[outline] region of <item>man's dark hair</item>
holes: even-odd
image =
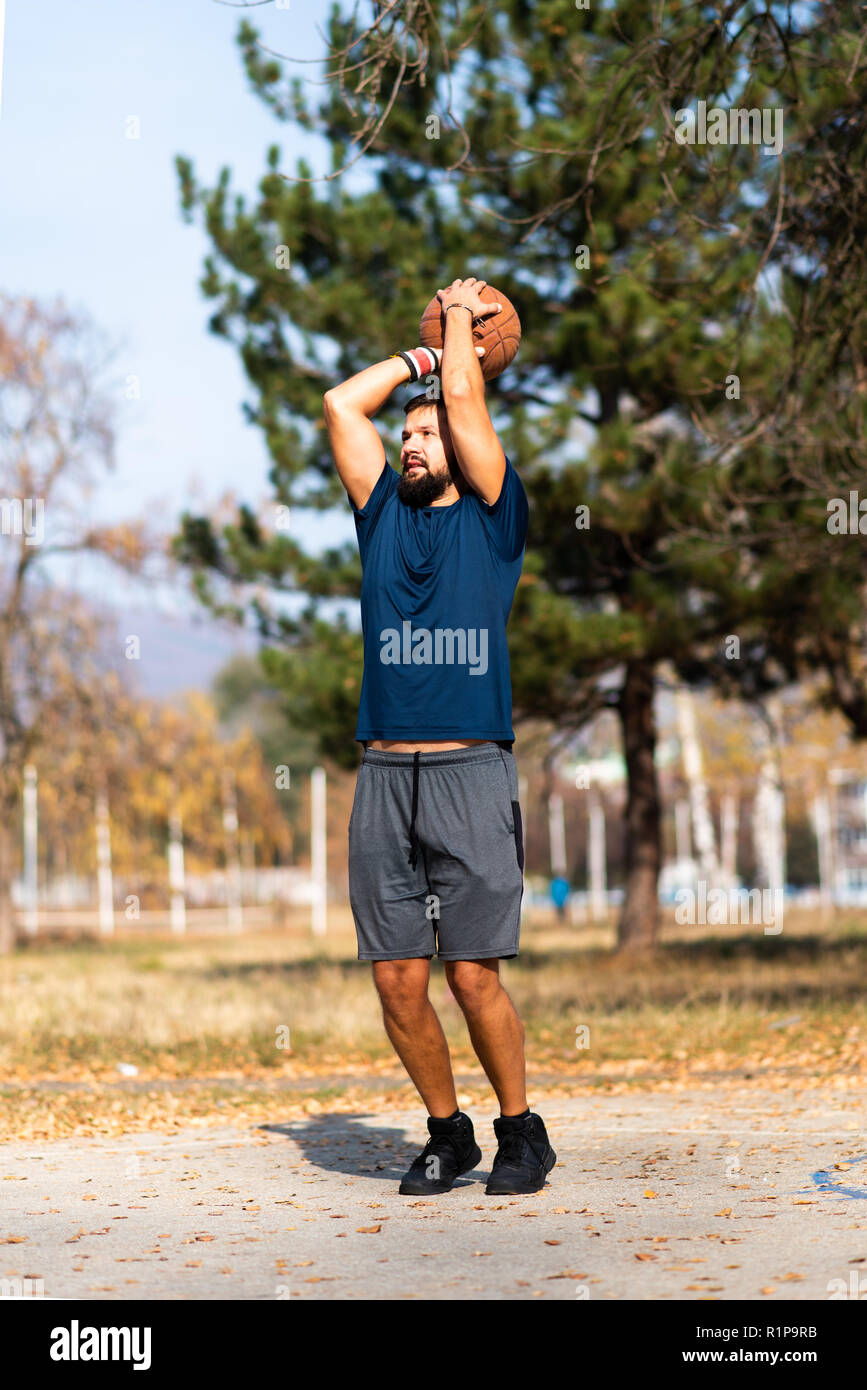
[[[405,414],[415,409],[433,407],[439,410],[442,405],[441,398],[437,397],[432,399],[424,394],[420,394],[409,399],[403,406]]]

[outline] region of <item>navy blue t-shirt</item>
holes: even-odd
[[[356,740],[513,740],[511,688],[506,626],[522,565],[528,526],[529,505],[522,483],[508,459],[501,494],[491,507],[470,490],[453,505],[415,508],[398,500],[399,475],[386,463],[364,509],[353,508],[363,572],[361,607],[364,647],[364,667]]]

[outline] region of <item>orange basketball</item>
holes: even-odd
[[[474,324],[473,335],[475,343],[485,348],[485,355],[480,360],[484,380],[490,380],[502,373],[516,356],[521,341],[521,325],[516,309],[504,293],[487,284],[479,294],[484,303],[496,302],[502,305],[501,311]],[[441,302],[435,296],[427,306],[420,322],[419,341],[421,346],[442,348],[444,327]]]

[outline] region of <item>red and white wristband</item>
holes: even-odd
[[[391,357],[399,357],[406,363],[410,371],[410,382],[417,382],[423,377],[436,373],[439,369],[442,350],[420,346],[410,350],[393,353]]]

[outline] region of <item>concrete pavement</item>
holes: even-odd
[[[536,1091],[530,1101],[545,1119],[559,1160],[544,1191],[528,1198],[487,1198],[483,1186],[495,1148],[491,1122],[496,1106],[470,1108],[485,1161],[450,1193],[431,1201],[397,1196],[397,1182],[427,1137],[422,1108],[353,1115],[323,1113],[283,1124],[276,1096],[274,1123],[260,1129],[192,1129],[179,1135],[133,1134],[118,1140],[62,1140],[39,1149],[13,1141],[0,1149],[0,1287],[7,1296],[42,1289],[46,1297],[94,1299],[491,1299],[810,1300],[867,1295],[867,1145],[864,1089],[797,1089],[785,1091],[703,1089],[545,1099]]]

